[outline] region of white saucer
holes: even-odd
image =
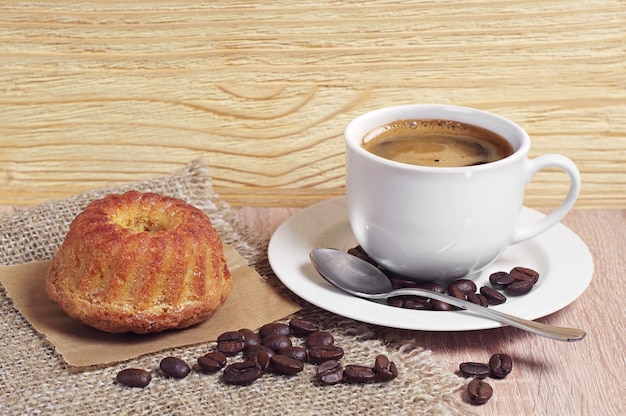
[[[342,316],[368,323],[390,327],[416,330],[447,331],[475,330],[504,326],[488,319],[478,317],[466,311],[418,311],[394,307],[351,296],[330,285],[315,270],[309,259],[309,252],[315,248],[324,247],[346,250],[357,245],[349,225],[344,196],[315,204],[297,213],[282,224],[273,235],[269,243],[268,256],[271,267],[280,280],[296,295],[319,307]],[[476,281],[478,287],[488,284],[488,275],[497,271],[507,271],[516,266],[528,267],[540,272],[540,279],[530,293],[519,297],[509,296],[506,303],[490,307],[513,315],[532,320],[548,315],[565,307],[581,295],[589,285],[593,274],[593,262],[590,252],[582,240],[573,232],[562,224],[557,225],[534,239],[507,248],[501,257],[484,271]],[[534,222],[545,215],[524,206],[521,215],[522,223]]]

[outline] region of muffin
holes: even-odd
[[[123,194],[112,194],[92,202],[73,220],[64,241],[50,264],[45,281],[47,293],[68,315],[85,324],[106,332],[117,333],[131,332],[141,334],[184,328],[206,320],[224,303],[232,288],[232,282],[224,254],[222,241],[205,213],[181,200],[153,193],[130,191]]]

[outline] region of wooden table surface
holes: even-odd
[[[626,207],[626,8],[623,0],[507,0],[429,1],[425,0],[327,1],[164,0],[104,1],[17,0],[0,2],[0,205],[30,205],[100,187],[167,174],[203,154],[209,160],[217,192],[232,205],[302,206],[343,193],[344,165],[342,131],[356,115],[379,107],[410,103],[443,103],[469,106],[492,111],[514,120],[528,131],[533,141],[531,156],[556,151],[572,158],[582,170],[583,188],[577,207]],[[535,207],[555,206],[566,186],[560,175],[550,172],[539,175],[528,188],[526,204]]]
[[[589,248],[594,260],[594,276],[588,289],[573,303],[561,310],[538,320],[544,323],[582,328],[589,334],[580,342],[566,343],[539,337],[510,327],[485,330],[450,333],[442,332],[408,331],[406,335],[414,337],[421,346],[430,350],[454,373],[461,362],[487,360],[492,353],[505,352],[514,358],[514,371],[504,380],[487,380],[494,389],[494,397],[484,406],[468,405],[460,393],[456,395],[468,414],[502,416],[533,415],[592,415],[605,416],[622,415],[626,406],[624,391],[626,375],[626,322],[624,274],[626,270],[626,210],[578,210],[569,212],[563,223],[580,236]],[[299,210],[292,208],[274,208],[242,207],[238,211],[243,222],[269,238],[279,224]]]

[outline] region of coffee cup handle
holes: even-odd
[[[557,224],[569,211],[573,207],[580,192],[581,182],[579,170],[573,162],[565,156],[554,154],[547,154],[536,158],[527,160],[525,179],[527,184],[531,181],[535,174],[546,168],[553,167],[559,168],[568,174],[570,181],[569,191],[560,206],[544,218],[534,223],[527,225],[518,226],[513,235],[511,244],[515,244],[527,240],[536,236],[547,230]]]

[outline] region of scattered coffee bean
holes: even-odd
[[[391,282],[394,289],[405,288],[415,288],[419,287],[419,283],[415,281],[406,279],[400,278],[396,276],[390,276],[389,278]]]
[[[334,337],[329,332],[321,331],[317,331],[308,335],[306,339],[306,347],[313,348],[326,345],[330,345],[334,344]]]
[[[445,302],[433,299],[432,300],[431,298],[430,303],[432,306],[433,310],[440,311],[448,311],[452,310],[452,305],[449,304]]]
[[[431,310],[433,307],[428,299],[424,297],[420,296],[415,296],[409,295],[407,296],[394,296],[387,299],[387,304],[399,308],[411,309],[420,310]]]
[[[259,330],[259,337],[262,339],[270,335],[278,335],[289,336],[291,331],[291,327],[287,324],[274,322],[275,323],[264,324]]]
[[[308,353],[306,349],[298,346],[290,346],[282,348],[278,351],[278,354],[290,357],[298,360],[305,363],[308,359]]]
[[[459,279],[452,282],[448,285],[448,291],[453,290],[459,290],[467,295],[471,293],[475,293],[477,289],[476,284],[472,280],[466,279]]]
[[[516,280],[530,280],[533,284],[537,283],[539,277],[539,273],[532,269],[524,267],[518,267],[520,266],[514,268],[509,272],[510,276]]]
[[[511,295],[518,296],[523,295],[529,293],[532,288],[533,288],[534,284],[531,280],[516,280],[505,288],[506,293]]]
[[[491,397],[493,393],[492,387],[487,383],[480,379],[475,378],[468,384],[467,388],[467,392],[471,403],[476,404],[483,404],[487,402]]]
[[[293,318],[289,321],[289,325],[295,336],[306,336],[314,332],[319,331],[319,325],[317,322],[300,318]]]
[[[428,298],[421,297],[417,296],[412,296],[408,295],[410,296],[405,296],[403,307],[407,309],[420,310],[432,310],[433,307]]]
[[[347,365],[344,369],[344,380],[348,382],[355,383],[367,383],[375,380],[376,374],[373,369],[365,366],[359,365]]]
[[[220,335],[217,339],[217,350],[225,354],[230,356],[235,355],[244,350],[246,347],[244,335],[238,331],[229,331]]]
[[[259,335],[253,331],[247,328],[243,328],[238,331],[239,332],[243,335],[245,346],[246,348],[255,345],[260,345],[261,341],[261,339]]]
[[[241,362],[237,362],[229,365],[223,372],[223,381],[228,384],[237,385],[247,385],[252,383],[261,377],[264,373],[259,363],[255,360],[248,360]]]
[[[467,294],[458,288],[454,287],[450,288],[448,288],[448,293],[449,295],[458,299],[465,300],[467,299]]]
[[[501,304],[506,302],[507,298],[502,294],[498,291],[487,286],[482,286],[480,289],[480,293],[485,297],[490,305],[496,305]]]
[[[167,375],[173,378],[181,379],[186,377],[190,372],[191,370],[188,364],[183,360],[176,357],[170,357],[163,358],[160,364],[160,369]]]
[[[344,354],[344,350],[338,346],[332,345],[322,345],[309,349],[308,354],[308,358],[311,363],[319,364],[329,360],[338,360],[342,358]]]
[[[359,244],[358,246],[351,248],[347,251],[349,255],[350,254],[360,258],[372,264],[377,266],[377,262],[368,255]]]
[[[379,379],[383,381],[390,381],[398,376],[398,371],[396,366],[394,362],[390,361],[386,356],[381,354],[376,357],[374,367],[374,371]]]
[[[481,294],[473,293],[468,293],[467,296],[467,300],[471,302],[481,306],[486,307],[490,304],[489,303],[487,298]]]
[[[431,299],[426,298],[422,298],[418,296],[412,296],[404,302],[404,307],[408,309],[414,309],[420,311],[429,311],[433,309],[433,304],[431,303]]]
[[[143,388],[147,386],[150,382],[152,377],[148,371],[140,369],[134,368],[129,368],[121,371],[117,374],[116,379],[121,384],[131,387],[136,387]]]
[[[304,369],[304,363],[297,359],[284,355],[275,355],[271,357],[271,362],[274,368],[280,373],[288,375],[294,375],[300,372]]]
[[[283,348],[287,347],[292,346],[292,341],[288,336],[279,334],[271,334],[262,338],[261,345],[269,348],[276,352]]]
[[[512,370],[513,362],[512,364],[512,359],[509,355],[505,354],[493,354],[489,361],[490,372],[492,377],[500,379],[506,377]]]
[[[222,353],[218,351],[212,351],[197,359],[198,365],[204,370],[208,372],[216,372],[223,368],[226,364],[227,360],[226,356]]]
[[[480,379],[486,378],[490,373],[490,369],[489,365],[481,363],[473,362],[464,362],[459,365],[459,369],[461,374],[465,377],[472,377]]]
[[[225,384],[244,385],[252,383],[266,373],[271,371],[287,375],[294,375],[303,371],[307,362],[317,364],[316,377],[320,385],[332,385],[343,381],[351,383],[366,383],[376,381],[387,382],[398,376],[398,371],[394,363],[389,361],[385,355],[377,356],[373,368],[355,364],[349,365],[344,369],[339,361],[344,355],[343,349],[334,345],[335,339],[329,332],[321,331],[317,322],[295,317],[287,324],[262,326],[264,337],[247,328],[225,332],[218,337],[216,350],[197,358],[198,367],[206,372],[213,373],[223,369],[222,379]],[[190,374],[191,369],[185,361],[169,355],[160,361],[160,370],[169,377],[181,379]],[[145,387],[151,382],[151,375],[148,371],[132,368],[118,372],[117,381],[121,384],[136,387]],[[291,338],[286,333],[296,336],[306,336],[305,344],[307,348],[292,345]],[[246,360],[229,364],[227,356],[234,356],[241,351]],[[424,298],[410,300],[422,303],[430,303]]]
[[[529,268],[519,266],[514,268],[508,273],[502,271],[491,274],[489,278],[491,284],[495,289],[504,290],[511,295],[518,296],[523,295],[529,292],[537,281],[539,277],[539,273]],[[493,302],[494,298],[489,300]]]
[[[331,385],[339,383],[343,380],[343,369],[339,361],[333,360],[329,360],[320,364],[317,369],[316,376],[319,383],[323,385]]]
[[[503,289],[507,287],[507,286],[515,281],[515,278],[508,273],[503,271],[493,273],[489,276],[489,280],[492,286],[496,289]]]
[[[392,296],[394,297],[389,297],[386,302],[389,306],[398,307],[404,307],[405,300],[405,296]]]
[[[454,287],[447,289],[449,295],[456,298],[460,300],[467,300],[467,295],[458,288]],[[451,310],[459,310],[463,308],[457,307],[459,306],[452,305]]]
[[[493,393],[493,388],[482,380],[488,375],[494,378],[500,379],[505,377],[511,372],[513,364],[511,357],[506,354],[494,354],[490,357],[489,364],[471,362],[461,363],[459,367],[461,374],[467,377],[475,377],[467,386],[467,392],[470,402],[474,404],[483,404],[489,400]]]
[[[390,280],[394,288],[422,288],[442,293],[447,292],[452,296],[462,300],[468,300],[483,306],[496,305],[506,302],[507,298],[496,290],[506,290],[508,294],[518,296],[528,293],[539,278],[539,273],[532,269],[519,266],[513,268],[510,272],[500,271],[490,274],[489,279],[492,288],[485,286],[478,291],[474,281],[464,278],[458,279],[450,283],[447,288],[437,283],[431,282],[419,282],[401,278],[388,272],[381,268],[363,251],[362,247],[358,246],[348,250],[348,253],[362,258],[366,258],[373,264],[380,268]],[[409,309],[446,311],[462,309],[444,302],[419,296],[395,296],[385,300],[389,306]],[[532,281],[532,285],[522,282]]]
[[[261,351],[254,357],[254,359],[259,365],[262,371],[266,373],[270,371],[271,363],[271,359],[274,355],[270,356],[267,352]]]
[[[427,298],[418,296],[407,295],[405,296],[397,296],[391,297],[387,299],[387,304],[391,306],[417,310],[431,310],[432,306]]]
[[[256,346],[252,346],[248,348],[244,351],[244,357],[248,360],[254,360],[258,354],[263,353],[267,354],[270,357],[274,355],[276,353],[272,349],[262,345],[258,345]]]

